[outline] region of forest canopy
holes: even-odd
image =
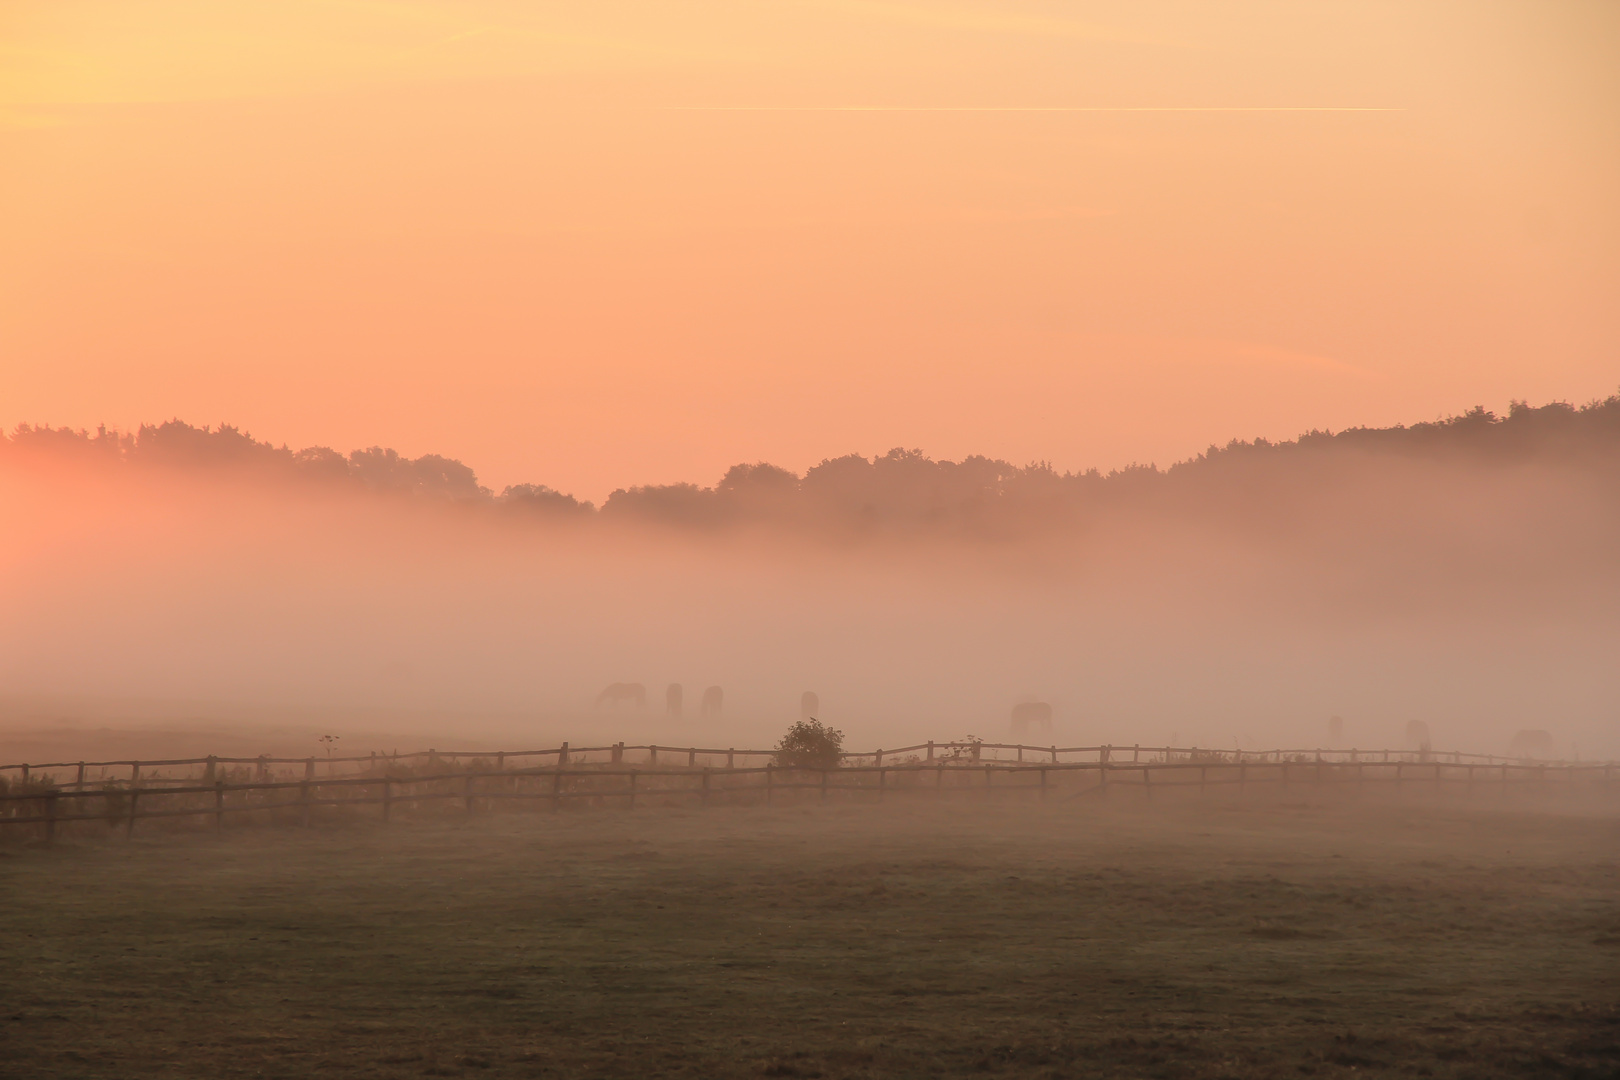
[[[1020,533],[1074,523],[1105,507],[1123,502],[1186,503],[1277,494],[1345,474],[1409,461],[1494,469],[1534,465],[1576,469],[1620,480],[1620,395],[1579,407],[1558,403],[1535,407],[1516,401],[1505,418],[1481,407],[1448,419],[1405,426],[1309,432],[1290,442],[1232,441],[1163,470],[1149,463],[1111,471],[1059,472],[1044,462],[1021,466],[977,455],[957,461],[932,459],[919,450],[898,448],[871,459],[856,453],[824,460],[801,475],[768,463],[736,464],[711,488],[689,483],[618,488],[600,508],[542,484],[518,484],[494,494],[463,462],[431,453],[414,459],[378,446],[341,453],[329,447],[279,448],[229,424],[197,427],[176,419],[127,433],[102,427],[93,432],[24,424],[0,439],[0,463],[23,468],[51,463],[200,474],[241,482],[276,480],[345,487],[358,493],[484,506],[495,512],[555,519],[618,521],[703,530],[746,524],[776,524],[859,532],[892,530],[987,535]]]

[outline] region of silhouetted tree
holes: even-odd
[[[576,515],[588,514],[594,511],[594,507],[589,501],[581,502],[571,495],[561,493],[545,485],[519,484],[506,487],[498,498],[500,502],[518,509],[558,515]]]
[[[622,488],[613,492],[599,512],[603,520],[705,529],[747,523],[854,536],[891,533],[994,538],[1080,528],[1121,507],[1157,507],[1245,522],[1256,529],[1288,528],[1292,503],[1341,480],[1377,484],[1395,476],[1388,463],[1410,458],[1489,469],[1534,464],[1594,471],[1620,488],[1620,395],[1577,408],[1560,402],[1534,407],[1515,400],[1504,418],[1480,406],[1448,419],[1405,426],[1308,432],[1293,441],[1235,440],[1162,470],[1149,463],[1109,472],[1060,473],[1044,462],[1021,466],[982,456],[936,461],[917,449],[895,448],[875,458],[852,454],[825,459],[802,475],[764,462],[735,465],[711,489],[688,483]],[[496,500],[464,463],[432,453],[412,460],[382,446],[356,450],[346,456],[319,445],[295,452],[257,439],[232,425],[198,427],[173,419],[126,434],[101,427],[94,433],[24,424],[0,439],[0,459],[14,463],[55,460],[123,467],[206,470],[215,475],[349,483],[362,490],[490,504],[540,517],[588,519],[597,508],[539,483],[511,485]]]

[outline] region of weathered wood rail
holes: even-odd
[[[776,750],[687,747],[653,744],[570,747],[566,742],[555,748],[511,751],[422,751],[404,754],[290,757],[204,757],[146,760],[121,760],[0,764],[0,782],[48,776],[59,788],[121,780],[149,787],[201,779],[212,782],[220,772],[248,767],[256,778],[266,780],[285,775],[313,779],[319,770],[328,776],[363,775],[405,768],[454,769],[464,762],[478,763],[476,771],[500,770],[549,761],[557,767],[595,763],[629,764],[634,758],[651,767],[676,766],[737,768],[737,762],[777,758]],[[1291,763],[1356,764],[1382,763],[1565,766],[1595,764],[1431,750],[1289,749],[1253,750],[1133,745],[1053,746],[975,741],[928,742],[893,749],[843,753],[840,761],[847,766],[868,763],[876,766],[971,761],[1064,764],[1081,760],[1119,767],[1172,763],[1239,764]],[[173,769],[201,770],[200,776],[162,772]]]
[[[313,815],[336,808],[379,807],[381,820],[449,803],[470,814],[506,803],[537,803],[556,811],[569,803],[634,808],[639,802],[710,804],[718,800],[762,804],[811,792],[818,800],[899,796],[999,795],[1040,800],[1100,796],[1126,788],[1142,794],[1205,791],[1212,787],[1316,785],[1388,785],[1397,790],[1462,790],[1466,795],[1614,790],[1614,763],[1539,763],[1385,759],[1382,754],[1345,761],[1292,755],[1210,755],[1202,759],[1177,760],[1174,753],[1118,759],[1105,748],[1097,761],[991,761],[965,754],[882,764],[883,753],[845,756],[874,762],[823,769],[733,765],[728,768],[682,764],[629,768],[619,760],[593,765],[563,756],[550,767],[492,767],[489,754],[475,757],[486,767],[457,771],[438,759],[439,771],[403,772],[393,759],[381,759],[378,772],[318,777],[309,759],[302,779],[152,783],[140,778],[56,786],[37,773],[0,796],[0,825],[36,827],[49,842],[65,823],[101,822],[130,836],[140,820],[204,818],[220,829],[231,816],[311,824]],[[216,769],[223,759],[200,759]],[[689,749],[689,763],[703,751]]]

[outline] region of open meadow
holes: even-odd
[[[354,817],[314,825],[98,836],[0,844],[0,928],[6,989],[0,1014],[0,1075],[7,1077],[871,1077],[960,1075],[1042,1077],[1614,1076],[1620,1073],[1620,821],[1608,811],[1385,798],[1335,801],[1295,792],[1292,799],[1072,800],[1042,807],[963,801],[507,813],[393,824]]]

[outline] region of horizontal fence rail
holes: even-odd
[[[231,816],[311,824],[312,815],[334,808],[378,807],[385,822],[397,812],[449,804],[469,813],[505,804],[539,803],[555,811],[568,803],[635,808],[638,802],[709,804],[714,800],[766,804],[809,791],[819,798],[972,793],[1066,800],[1131,788],[1141,793],[1202,791],[1222,786],[1389,785],[1396,789],[1475,792],[1614,791],[1614,763],[1537,763],[1466,760],[1476,755],[1367,755],[1334,758],[1309,752],[1228,752],[1100,747],[1096,761],[1060,761],[1058,755],[1087,748],[1046,748],[1044,759],[987,760],[981,752],[994,744],[948,743],[847,755],[838,767],[808,768],[776,764],[736,765],[736,756],[768,752],[684,748],[658,761],[659,747],[605,747],[609,761],[593,763],[567,750],[498,754],[437,754],[345,759],[370,764],[364,773],[317,776],[314,759],[216,758],[137,762],[131,778],[88,781],[79,763],[40,766],[0,792],[0,825],[38,826],[50,841],[61,824],[98,821],[132,836],[137,820],[204,818],[220,829]],[[159,777],[156,768],[205,765],[205,778]],[[263,765],[303,765],[303,777],[277,780]],[[649,750],[646,768],[624,765],[624,750]],[[555,754],[551,765],[513,765],[510,759]],[[48,769],[77,769],[73,783],[57,785]],[[700,755],[727,757],[726,767],[695,764]],[[238,777],[224,775],[229,765],[253,766]],[[905,757],[917,748],[943,752]],[[473,767],[460,767],[455,759],[470,759]]]
[[[0,781],[50,776],[59,786],[122,780],[150,785],[214,778],[219,773],[248,767],[260,780],[302,769],[306,779],[320,771],[329,776],[375,774],[380,768],[454,768],[465,762],[478,762],[481,769],[503,770],[526,763],[549,763],[559,767],[588,763],[626,764],[635,759],[649,766],[715,767],[721,760],[728,769],[748,760],[777,759],[777,750],[620,744],[508,751],[421,751],[403,754],[290,757],[277,756],[93,760],[0,764]],[[1064,764],[1081,760],[1118,765],[1189,763],[1220,764],[1308,763],[1339,764],[1395,763],[1422,764],[1527,765],[1541,767],[1589,766],[1600,763],[1429,750],[1291,749],[1254,750],[1135,745],[1050,746],[970,740],[922,743],[890,749],[842,753],[839,758],[844,765],[981,761]]]

